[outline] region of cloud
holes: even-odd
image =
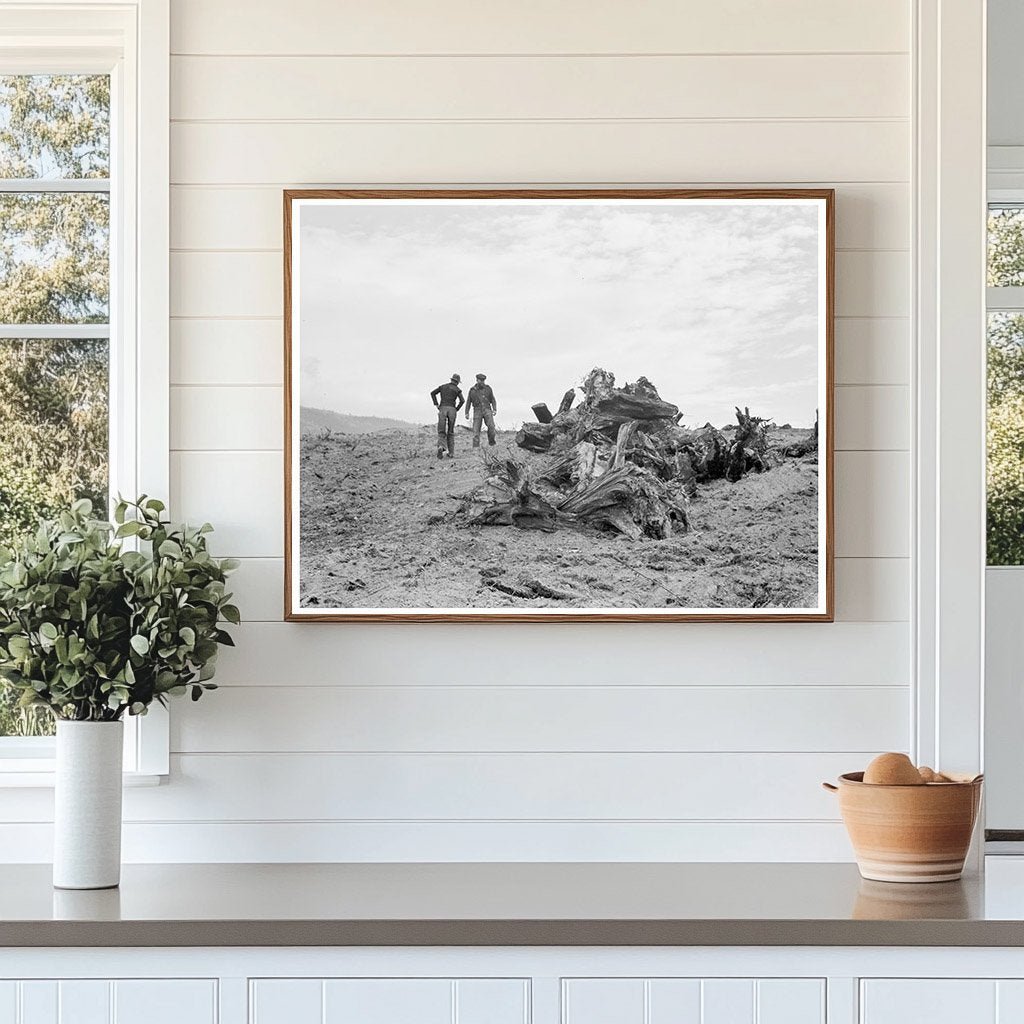
[[[531,415],[532,402],[555,402],[595,364],[613,370],[620,382],[645,374],[694,421],[726,422],[735,404],[757,406],[755,395],[778,404],[765,413],[796,423],[812,423],[817,401],[817,211],[813,206],[754,204],[524,204],[497,202],[339,203],[301,207],[301,401],[350,413],[390,416],[417,422],[431,419],[428,391],[457,371],[467,380],[485,371],[499,397],[501,422],[509,427]]]

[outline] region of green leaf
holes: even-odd
[[[176,542],[169,538],[161,543],[158,549],[158,554],[165,557],[180,558],[184,555],[181,546]]]
[[[136,634],[131,637],[130,644],[134,651],[141,656],[148,655],[150,648],[150,643],[147,637],[140,634]]]
[[[236,605],[226,604],[220,608],[220,612],[223,617],[232,624],[239,625],[241,621],[240,616],[240,612]]]
[[[59,634],[57,627],[51,622],[43,622],[39,628],[40,635],[51,642],[56,640]]]

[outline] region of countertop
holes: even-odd
[[[553,863],[126,865],[120,889],[89,892],[52,890],[49,865],[16,865],[0,868],[0,946],[488,946],[503,945],[678,946],[791,945],[1024,946],[1024,860],[998,857],[998,869],[951,883],[901,885],[864,881],[853,864],[777,864]]]

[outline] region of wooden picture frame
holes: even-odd
[[[305,189],[284,191],[284,353],[285,353],[285,620],[333,622],[832,622],[834,618],[834,288],[835,288],[835,202],[833,189],[665,189],[665,188],[622,188],[622,189]],[[531,551],[538,550],[533,531],[518,530],[511,523],[516,521],[513,512],[523,509],[523,495],[533,494],[532,484],[514,494],[515,481],[503,477],[502,464],[469,449],[466,461],[476,459],[480,478],[478,489],[468,492],[463,500],[453,495],[443,508],[422,508],[418,531],[411,542],[406,528],[404,548],[393,548],[401,554],[378,553],[374,561],[367,552],[377,550],[369,526],[364,536],[353,529],[346,517],[361,516],[368,510],[380,512],[375,498],[355,498],[345,488],[352,489],[354,484],[336,484],[341,490],[335,490],[335,481],[353,480],[351,474],[362,472],[354,460],[369,469],[380,450],[397,451],[401,444],[402,459],[416,466],[416,472],[429,482],[437,478],[429,475],[432,470],[419,468],[417,451],[422,442],[424,466],[432,466],[436,439],[432,423],[421,427],[418,435],[413,432],[413,423],[403,423],[398,430],[407,430],[400,443],[393,428],[365,432],[366,423],[373,427],[381,414],[376,407],[361,413],[359,409],[342,409],[332,412],[310,408],[303,419],[303,358],[307,358],[304,350],[300,352],[301,336],[304,329],[313,337],[315,322],[338,328],[339,346],[344,346],[346,315],[340,315],[334,305],[328,314],[320,309],[318,322],[311,313],[304,313],[303,286],[312,294],[330,296],[330,289],[322,286],[319,291],[305,279],[312,277],[317,266],[312,257],[300,250],[315,244],[303,238],[326,238],[324,245],[335,241],[342,256],[336,264],[324,261],[331,266],[332,279],[348,297],[349,306],[341,309],[345,314],[359,306],[359,317],[365,322],[373,310],[364,308],[374,301],[367,293],[387,287],[387,273],[374,274],[367,266],[384,265],[382,253],[391,253],[389,268],[396,263],[402,263],[408,255],[411,262],[417,244],[409,239],[429,238],[418,265],[432,267],[443,261],[435,249],[440,232],[436,226],[454,222],[450,211],[457,211],[464,221],[469,217],[468,211],[481,218],[482,227],[477,229],[477,236],[487,233],[485,227],[493,236],[494,210],[511,211],[512,231],[539,231],[535,220],[521,211],[555,209],[558,218],[581,218],[587,224],[597,224],[586,229],[607,234],[606,227],[613,212],[617,223],[628,236],[630,215],[641,212],[648,219],[645,223],[663,223],[686,205],[701,208],[711,220],[724,209],[721,219],[746,207],[757,207],[758,215],[763,219],[776,216],[765,211],[774,206],[790,210],[798,225],[781,233],[797,240],[792,243],[793,252],[800,255],[780,256],[776,262],[766,257],[762,261],[765,278],[780,272],[778,266],[805,268],[793,273],[793,289],[799,288],[801,296],[810,296],[807,224],[816,223],[813,245],[815,260],[814,299],[807,298],[804,304],[814,304],[815,400],[814,432],[810,432],[809,411],[805,409],[802,428],[781,427],[776,421],[768,426],[768,443],[773,447],[747,448],[739,442],[742,436],[762,439],[761,434],[750,433],[755,428],[745,426],[741,419],[728,440],[729,428],[720,422],[710,429],[726,442],[726,457],[745,475],[734,485],[740,488],[748,477],[752,480],[760,462],[769,470],[764,479],[769,480],[772,469],[778,470],[775,480],[782,487],[782,473],[795,473],[798,468],[807,480],[804,490],[783,492],[786,502],[792,493],[811,494],[805,504],[797,507],[794,521],[800,524],[805,536],[809,535],[807,504],[813,499],[817,544],[813,563],[814,603],[778,604],[759,608],[757,598],[752,598],[749,606],[722,607],[680,603],[678,589],[663,583],[664,577],[634,564],[619,552],[628,551],[634,556],[649,555],[657,544],[673,543],[673,534],[668,540],[620,540],[616,549],[605,544],[607,530],[599,532],[598,527],[607,520],[581,521],[561,510],[561,505],[540,499],[545,530],[550,526],[552,559],[557,551],[572,549],[574,543],[594,543],[595,574],[613,556],[617,563],[626,566],[625,572],[636,571],[638,580],[648,580],[623,601],[654,601],[654,607],[637,607],[627,603],[605,606],[581,605],[577,603],[589,585],[583,582],[563,585],[560,581],[530,580],[528,584],[516,584],[525,577],[517,568],[523,558],[515,552],[518,535],[531,535]],[[593,437],[596,441],[598,470],[606,473],[617,464],[631,480],[642,475],[646,482],[659,473],[672,475],[673,469],[651,468],[635,470],[624,464],[632,460],[637,466],[646,459],[640,451],[653,436],[654,425],[674,439],[663,451],[674,452],[677,464],[688,460],[678,454],[687,451],[690,468],[680,472],[693,473],[705,457],[708,445],[717,444],[713,435],[697,425],[686,427],[685,410],[674,420],[645,419],[624,443],[611,426],[603,434],[584,434],[580,421],[606,407],[620,392],[596,391],[602,384],[601,380],[592,381],[580,404],[556,421],[549,431],[536,424],[529,424],[529,407],[515,409],[515,420],[523,420],[526,436],[532,433],[555,436],[554,446],[562,451],[582,449],[567,447],[579,437]],[[423,565],[409,570],[420,595],[423,593],[423,579],[430,580],[432,570],[436,579],[458,578],[465,571],[469,589],[477,588],[463,605],[425,606],[419,603],[409,605],[375,604],[374,590],[379,589],[378,581],[387,578],[400,562],[412,563],[418,552]],[[452,565],[450,559],[439,562],[436,552],[430,552],[431,530],[446,529],[445,550],[452,550],[451,537],[456,538],[454,550],[461,551],[458,538],[465,538],[465,546],[474,547],[471,541],[491,544],[498,532],[505,538],[505,558],[492,567],[483,567],[479,581],[471,573],[476,566]],[[793,557],[793,550],[782,554],[787,532],[781,528],[772,535],[771,543],[778,543],[778,566],[762,572],[765,579],[742,581],[742,588],[761,587],[768,600],[773,593],[783,595],[775,599],[791,601],[791,591],[786,589],[801,585],[785,575],[791,573],[789,562]],[[476,494],[487,478],[511,495],[506,503],[495,498],[496,516],[511,517],[508,525],[478,525],[465,517],[475,510]],[[303,469],[303,437],[305,436],[309,472],[328,481],[323,485],[324,495],[317,501],[307,498],[307,539],[303,542],[300,473]],[[388,243],[378,245],[374,256],[363,261],[357,240],[361,237],[369,248],[378,236],[367,218],[378,215],[389,226],[378,234]],[[451,360],[439,352],[435,377],[416,381],[412,386],[421,385],[424,405],[431,387],[447,377]],[[504,450],[515,460],[522,456],[528,474],[538,472],[531,459],[533,454],[516,445],[503,433]],[[713,530],[708,522],[700,523],[696,510],[711,491],[702,498],[701,483],[697,481],[695,504],[684,509],[682,517],[700,526],[704,531]],[[433,218],[434,233],[412,228],[403,243],[402,232],[394,227],[421,216]],[[457,252],[458,244],[452,243],[453,261],[462,268],[487,262],[476,253]],[[401,373],[407,361],[380,345],[380,358],[391,372]],[[318,573],[315,585],[306,585],[304,592],[300,556],[304,542],[307,546],[311,574]],[[349,375],[365,382],[363,395],[380,395],[369,371],[365,376],[359,366]],[[665,529],[674,529],[674,549],[683,558],[687,533],[679,534],[679,520],[674,518]],[[679,479],[670,479],[666,485],[670,506],[681,492],[679,488],[695,486],[688,481],[680,485]],[[715,589],[713,570],[701,566],[699,573],[705,592]],[[313,525],[321,520],[314,517],[312,509],[321,517],[334,516],[340,526],[319,528],[314,538]],[[477,396],[473,405],[475,439],[481,436],[481,399]],[[543,398],[557,403],[560,392],[554,393],[554,381],[545,381]],[[348,272],[358,268],[359,273],[367,275],[361,289],[348,281]],[[310,428],[303,433],[306,423],[318,422],[311,414],[323,412],[323,425],[318,435]],[[318,371],[308,369],[320,365],[319,357],[308,357],[306,376],[319,381]],[[798,565],[794,571],[798,580],[811,579],[809,565]],[[351,343],[353,352],[375,351],[375,346],[365,342]],[[658,591],[659,587],[671,596],[662,603],[642,591]],[[377,459],[374,474],[385,480],[385,471],[379,465],[398,455]],[[340,432],[332,424],[341,423],[344,432],[351,422],[359,421],[357,433]],[[468,473],[460,452],[451,472]],[[304,228],[302,216],[312,223],[313,215],[307,211],[318,208],[316,227]],[[730,394],[728,405],[746,405],[742,394]],[[804,450],[799,457],[785,454],[785,451],[799,451],[801,430],[805,434]],[[598,359],[580,361],[579,374],[585,375],[591,361],[600,366]],[[323,325],[315,335],[322,350],[325,343],[321,339],[330,332]],[[396,500],[395,507],[404,510],[409,503],[402,492]],[[572,559],[559,554],[563,567],[572,575]],[[643,402],[645,378],[638,378],[636,393]],[[373,494],[381,493],[379,479],[366,484]],[[401,302],[379,304],[377,310],[400,308]],[[415,281],[397,282],[399,293],[416,284]],[[755,549],[762,555],[761,545],[748,538],[752,558]],[[588,235],[581,243],[579,251],[592,251]],[[712,520],[719,505],[707,503],[706,510]],[[481,361],[493,366],[498,361],[492,353]],[[448,469],[447,460],[438,458],[436,470]],[[657,383],[659,379],[659,368],[652,367],[650,376]],[[649,253],[642,246],[628,250],[645,256]],[[496,375],[498,387],[489,393],[501,395],[501,377]],[[474,606],[474,601],[495,601],[487,607]],[[449,448],[452,436],[451,419],[446,428]],[[351,464],[345,474],[340,473],[341,460]],[[328,564],[341,568],[343,580],[337,583],[338,574]],[[529,607],[529,595],[535,595],[536,607]],[[404,393],[408,389],[408,382],[395,387]],[[459,311],[456,307],[445,310],[448,317]],[[464,450],[469,436],[457,440]],[[372,578],[366,581],[358,572],[365,570]],[[581,376],[564,384],[580,385]],[[629,274],[630,261],[619,261]],[[655,230],[651,237],[665,237],[663,225],[659,236]],[[631,536],[636,530],[626,522],[625,526]],[[344,543],[335,539],[344,533],[348,539]],[[575,415],[571,429],[563,425]],[[651,529],[646,521],[635,529]],[[748,320],[757,313],[743,310]],[[668,424],[679,421],[678,429],[674,431]],[[546,483],[544,493],[550,498],[552,492]],[[463,515],[459,526],[452,526],[457,517]],[[659,448],[650,458],[662,458]],[[765,252],[774,251],[771,245],[762,246]],[[541,420],[549,410],[537,411]],[[787,438],[797,440],[786,449]],[[757,504],[749,506],[753,519]],[[777,385],[780,392],[786,389],[785,382]],[[809,393],[805,380],[801,394]],[[756,407],[750,409],[750,416],[760,412]],[[441,437],[439,457],[446,441]],[[671,402],[672,395],[666,393],[662,398]],[[613,593],[611,600],[620,600],[620,594]],[[720,479],[708,483],[719,488]],[[497,250],[503,259],[508,250]],[[358,220],[358,229],[348,230]],[[338,355],[339,365],[347,361]],[[337,378],[338,368],[330,364]],[[730,579],[729,586],[741,586]],[[484,570],[498,575],[487,577]],[[688,580],[685,572],[677,578]],[[560,273],[568,273],[560,263]],[[484,560],[494,562],[489,553]],[[702,555],[694,555],[697,565]],[[514,288],[515,278],[507,279]],[[359,208],[358,218],[351,211]],[[462,508],[469,501],[469,512]],[[441,391],[440,400],[449,392]],[[810,337],[806,329],[801,337]],[[694,445],[684,443],[690,437]],[[394,412],[388,416],[400,419]],[[521,236],[515,235],[517,245]]]

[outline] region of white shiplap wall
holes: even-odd
[[[128,859],[846,859],[850,854],[833,803],[817,782],[909,743],[910,617],[910,0],[727,0],[705,5],[675,0],[483,3],[473,0],[339,4],[325,0],[172,0],[172,497],[176,515],[216,522],[218,550],[245,559],[236,590],[247,620],[219,672],[222,690],[174,713],[171,785],[126,794]],[[281,188],[359,184],[620,183],[834,185],[838,191],[836,542],[837,624],[358,626],[281,623],[282,528]],[[42,830],[51,810],[45,796],[13,792],[6,817]],[[493,664],[491,678],[465,685],[463,667],[470,658]]]

